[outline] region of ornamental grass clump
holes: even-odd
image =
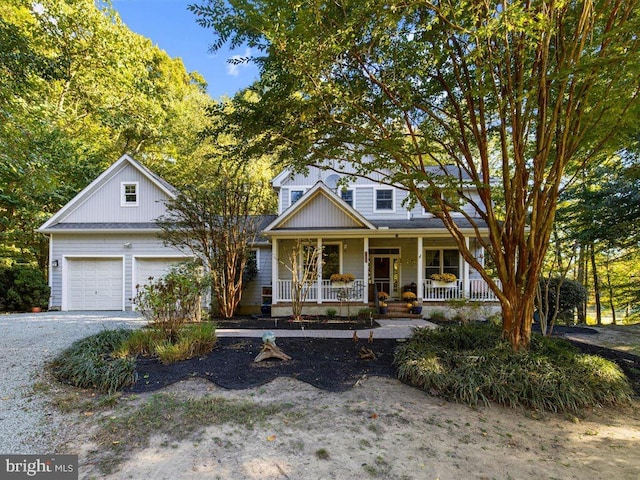
[[[511,407],[524,407],[549,411],[573,411],[597,405],[613,405],[629,402],[631,389],[625,376],[618,366],[597,356],[581,354],[578,350],[566,341],[534,335],[529,352],[514,352],[509,342],[503,339],[499,327],[481,324],[466,325],[441,327],[435,330],[419,329],[408,342],[397,349],[394,360],[400,380],[439,396],[475,406],[492,402]]]
[[[135,383],[137,376],[135,370],[135,358],[130,356],[114,357],[111,353],[120,348],[122,344],[131,334],[131,330],[119,329],[117,330],[106,330],[100,333],[75,342],[54,360],[50,365],[51,372],[58,381],[82,388],[92,388],[105,393],[112,393]]]
[[[208,322],[203,324],[189,325],[185,326],[179,333],[178,340],[172,343],[167,341],[160,343],[155,346],[155,352],[162,363],[167,364],[207,354],[212,351],[216,343],[217,338],[214,324]]]

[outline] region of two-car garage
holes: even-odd
[[[62,284],[66,286],[62,310],[86,310],[91,311],[124,310],[131,305],[131,300],[136,294],[136,286],[147,283],[150,277],[159,278],[165,275],[173,265],[185,259],[176,257],[165,258],[151,257],[90,257],[86,258],[66,257],[63,275],[67,278]],[[125,267],[125,260],[131,261],[130,276]]]

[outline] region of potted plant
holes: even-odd
[[[337,288],[350,288],[353,286],[355,279],[355,275],[348,273],[337,273],[331,275],[330,280],[332,287]]]
[[[402,298],[406,303],[407,308],[411,311],[412,307],[413,309],[414,302],[417,298],[416,294],[411,291],[406,291],[402,294]]]
[[[451,287],[455,286],[455,283],[457,279],[455,275],[451,273],[443,273],[441,274],[438,273],[431,275],[432,285],[435,287]]]
[[[379,310],[380,314],[386,314],[388,310],[388,308],[387,310],[388,305],[385,301],[389,298],[389,294],[381,290],[378,294],[379,306]]]
[[[421,314],[422,312],[422,307],[416,299],[412,304],[411,313],[416,314]]]
[[[379,313],[385,315],[383,314],[387,314],[388,310],[388,304],[384,302],[380,302],[379,305]]]

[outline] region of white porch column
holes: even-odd
[[[463,296],[467,299],[470,295],[470,281],[469,276],[470,272],[469,267],[469,263],[463,259],[463,276],[464,274],[463,283]],[[470,248],[470,238],[465,236],[465,245],[468,251]]]
[[[423,238],[418,236],[417,241],[417,299],[419,302],[423,302],[424,288],[424,270],[425,272],[424,263]]]
[[[278,290],[279,286],[278,283],[279,263],[278,252],[279,248],[279,243],[277,238],[273,238],[272,241],[272,304],[277,304],[278,298]]]
[[[323,304],[322,291],[322,284],[323,254],[322,249],[323,247],[322,238],[317,238],[317,248],[319,252],[317,260],[318,264],[317,287],[317,304]]]
[[[369,238],[365,237],[363,240],[364,245],[363,250],[363,289],[364,287],[363,296],[363,303],[368,305],[369,301],[368,295],[369,291],[368,279],[369,277]]]

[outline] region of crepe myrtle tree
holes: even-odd
[[[277,152],[281,159],[299,170],[313,164],[341,171],[344,160],[356,165],[355,174],[405,188],[413,199],[444,222],[466,261],[481,274],[502,304],[503,333],[515,350],[528,348],[538,279],[549,241],[559,192],[578,170],[590,165],[599,153],[620,149],[619,134],[629,127],[638,107],[639,0],[420,1],[372,0],[339,0],[291,3],[285,0],[212,0],[191,7],[202,26],[212,29],[217,37],[212,48],[249,46],[255,55],[244,60],[258,63],[262,77],[247,91],[238,93],[228,126],[234,134],[262,140],[253,144],[257,151]],[[462,214],[488,254],[493,274],[473,256],[453,214]],[[489,232],[488,239],[480,234],[485,226]]]
[[[162,230],[160,235],[166,244],[190,251],[204,264],[211,278],[211,314],[217,310],[222,317],[229,318],[233,316],[241,300],[245,276],[245,269],[249,261],[251,248],[257,233],[257,217],[250,214],[252,184],[243,180],[242,176],[229,176],[220,179],[209,187],[185,188],[173,199],[166,203],[167,213],[157,221]]]

